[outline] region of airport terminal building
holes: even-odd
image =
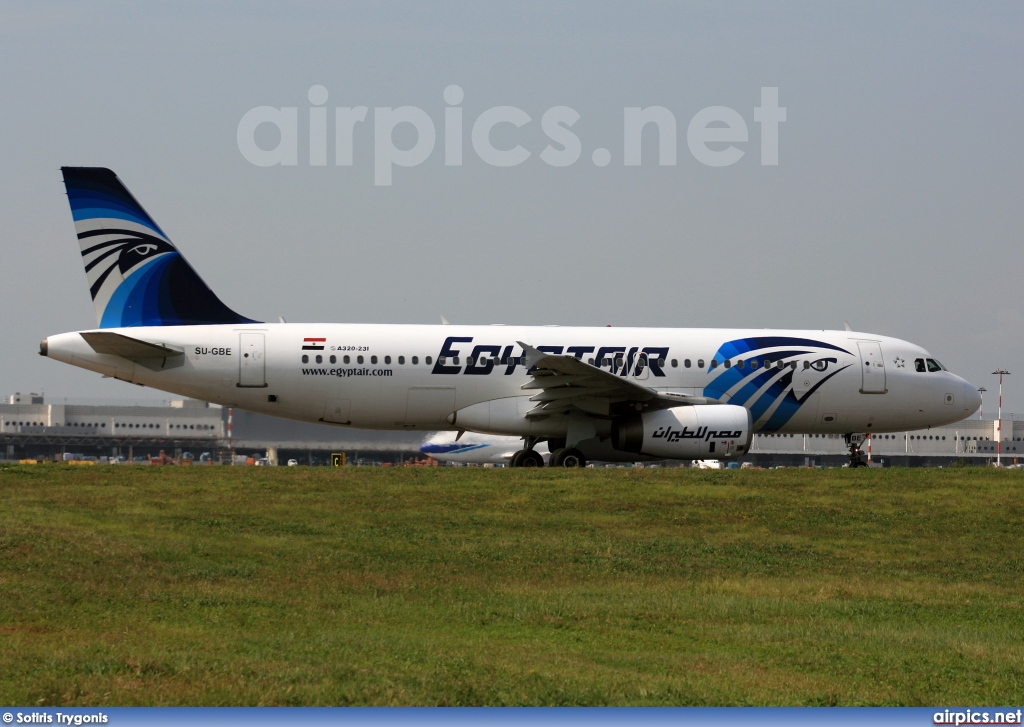
[[[0,459],[65,459],[69,454],[129,461],[146,461],[162,452],[173,459],[187,452],[198,460],[204,453],[213,461],[228,463],[241,455],[283,463],[292,458],[303,464],[328,464],[331,452],[346,452],[348,462],[363,464],[402,463],[421,459],[420,447],[426,435],[422,432],[372,431],[296,422],[238,410],[231,410],[188,399],[148,405],[47,403],[40,394],[15,394],[5,397],[0,405]],[[1024,421],[968,419],[945,427],[891,434],[875,434],[861,447],[865,457],[882,466],[939,466],[959,461],[983,465],[996,460],[998,441],[1001,434],[1003,464],[1024,463]],[[842,435],[756,434],[743,461],[760,466],[840,466],[848,461],[848,451]]]
[[[171,400],[161,405],[47,403],[40,394],[17,394],[6,396],[0,404],[0,458],[10,460],[33,459],[41,460],[60,459],[71,453],[100,458],[112,457],[129,461],[147,461],[162,451],[171,458],[188,453],[198,460],[206,452],[213,461],[227,462],[239,454],[263,459],[270,452],[282,463],[293,457],[303,464],[326,464],[332,452],[346,452],[348,461],[369,463],[400,462],[418,457],[423,433],[365,431],[298,422],[213,406],[197,400]]]
[[[1001,423],[993,420],[967,419],[948,426],[908,432],[872,435],[861,447],[863,458],[883,466],[942,466],[958,461],[981,465],[996,461],[1000,434],[1002,439],[1001,458],[1004,465],[1024,463],[1024,422],[1005,419]],[[743,460],[764,466],[840,466],[849,460],[848,450],[842,435],[755,434],[748,456]]]

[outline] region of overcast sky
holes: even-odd
[[[1024,415],[1024,3],[405,3],[381,2],[73,3],[0,2],[0,303],[5,341],[0,351],[0,393],[42,390],[55,397],[133,397],[141,390],[36,356],[40,337],[96,325],[58,168],[63,164],[112,167],[223,301],[246,316],[267,320],[398,323],[493,323],[687,327],[853,328],[903,338],[925,346],[952,370],[989,389],[984,409],[995,412],[996,367],[1009,368],[1004,408]],[[438,132],[433,152],[418,166],[393,168],[391,185],[375,184],[375,107],[422,109]],[[297,108],[297,164],[258,167],[239,150],[238,126],[251,108]],[[697,112],[714,105],[734,110],[749,132],[738,162],[718,168],[704,164],[689,150],[687,129]],[[656,127],[645,129],[641,165],[624,164],[624,108],[662,106],[677,120],[675,165],[660,165]],[[523,147],[531,156],[512,168],[489,165],[471,143],[471,128],[488,108],[521,108],[530,122],[495,126],[490,137],[495,149]],[[545,162],[544,112],[563,105],[578,113],[579,160],[564,167]],[[778,165],[762,165],[761,126],[754,117],[764,88],[776,88],[787,119],[779,125]],[[462,88],[463,162],[445,165],[445,88]],[[327,89],[327,165],[311,165],[309,124],[312,86]],[[369,107],[366,121],[354,126],[352,166],[335,165],[335,107]],[[278,131],[264,123],[253,137],[260,148],[275,149]],[[393,134],[399,148],[418,142],[408,123]],[[595,149],[608,149],[610,163],[595,164]]]

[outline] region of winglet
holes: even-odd
[[[550,355],[531,346],[521,341],[517,341],[517,343],[523,350],[527,369],[532,368],[542,359]]]

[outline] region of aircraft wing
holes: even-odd
[[[527,417],[540,417],[576,408],[596,415],[610,415],[620,410],[651,410],[683,405],[697,405],[718,404],[717,400],[670,392],[657,391],[628,378],[619,376],[601,368],[593,366],[573,356],[546,353],[520,341],[532,380],[522,386],[523,390],[538,390],[530,399],[538,404],[527,413]]]

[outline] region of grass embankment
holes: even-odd
[[[1019,704],[1024,701],[1024,631],[1021,503],[1024,473],[978,469],[813,471],[374,469],[89,467],[48,466],[0,468],[0,704],[302,704],[629,704]]]

